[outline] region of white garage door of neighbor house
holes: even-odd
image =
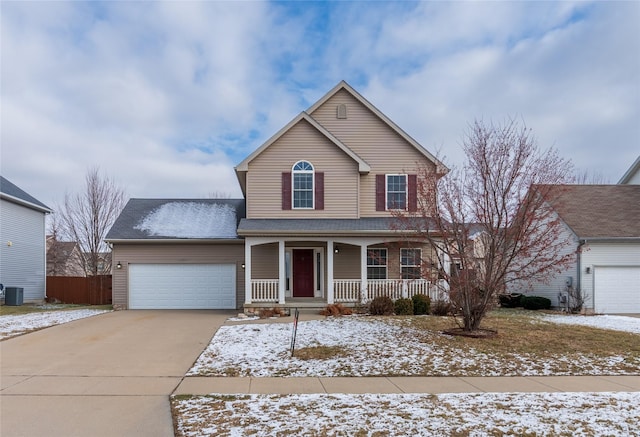
[[[601,267],[599,266],[594,268],[594,304],[596,313],[640,313],[640,266],[618,267]]]
[[[236,308],[236,266],[232,264],[129,264],[129,308],[134,309],[232,309]]]

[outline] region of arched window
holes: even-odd
[[[309,161],[297,161],[292,168],[292,186],[293,208],[298,209],[314,209],[314,167]]]

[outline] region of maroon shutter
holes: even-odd
[[[408,177],[408,212],[417,212],[417,175],[411,173]]]
[[[386,204],[385,200],[386,194],[386,178],[384,174],[377,174],[376,177],[376,211],[386,211],[385,203]]]
[[[324,172],[315,172],[315,185],[314,189],[315,193],[315,210],[324,210]]]
[[[291,172],[282,172],[282,210],[290,210],[291,208],[292,197],[291,196]]]

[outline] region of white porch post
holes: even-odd
[[[367,291],[368,293],[367,287],[368,289],[367,282],[367,244],[363,243],[360,247],[361,247],[361,274],[360,272],[361,278],[361,299],[363,303],[368,301]]]
[[[327,304],[334,304],[334,245],[332,240],[327,240],[327,268],[326,266],[327,273],[327,295],[326,293],[327,300]]]
[[[279,268],[279,277],[278,300],[279,304],[284,304],[285,302],[286,275],[285,270],[285,241],[281,239],[278,242],[279,252],[278,250]]]
[[[244,262],[245,266],[245,304],[252,304],[252,295],[251,272],[251,259],[252,247],[251,243],[247,237],[245,240],[245,258]]]

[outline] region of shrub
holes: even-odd
[[[413,310],[414,314],[419,315],[429,314],[431,301],[429,297],[423,294],[417,294],[412,297],[413,305]]]
[[[501,307],[508,308],[515,308],[519,306],[522,306],[521,302],[522,294],[518,293],[512,293],[510,294],[502,294],[498,296]]]
[[[393,302],[389,297],[385,296],[380,296],[373,299],[369,305],[369,310],[370,314],[375,315],[392,315],[394,311],[394,306]]]
[[[320,311],[320,314],[326,316],[334,316],[349,315],[353,314],[352,308],[345,307],[341,304],[329,304],[324,309]]]
[[[551,300],[544,297],[536,296],[522,296],[521,300],[522,302],[522,306],[526,309],[530,310],[549,309],[551,308]]]
[[[452,311],[452,306],[449,302],[442,300],[435,300],[432,304],[430,309],[430,313],[435,316],[445,316],[449,315]]]
[[[413,300],[408,298],[400,298],[395,301],[394,306],[394,311],[396,315],[414,315]]]

